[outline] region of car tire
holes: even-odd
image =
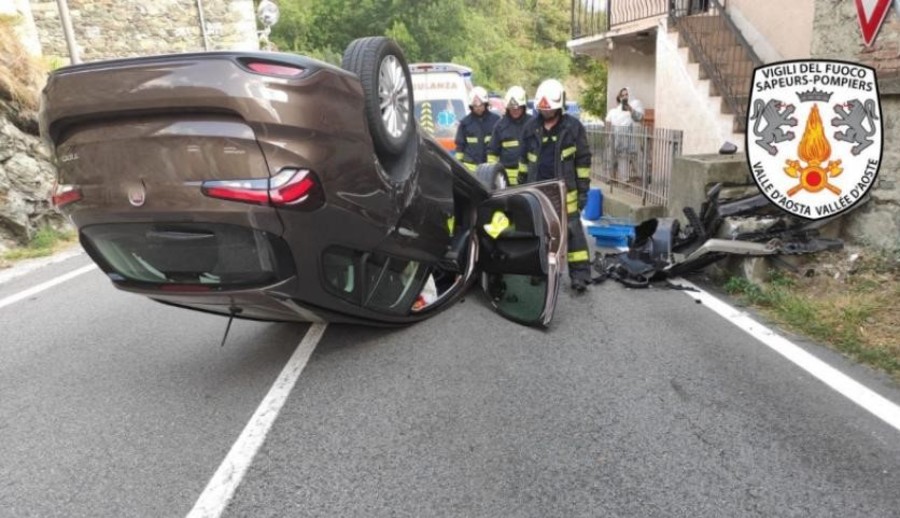
[[[367,37],[357,39],[350,43],[343,55],[342,68],[357,75],[364,91],[365,115],[376,152],[384,158],[397,156],[404,152],[415,131],[414,106],[411,76],[405,56],[397,43],[385,37]]]
[[[506,176],[505,171],[500,163],[484,163],[477,166],[475,173],[476,178],[490,191],[500,190],[508,187],[508,180]]]

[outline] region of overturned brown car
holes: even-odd
[[[553,182],[493,191],[502,174],[486,166],[474,177],[415,126],[410,75],[401,49],[386,38],[362,38],[349,45],[340,68],[302,56],[264,52],[222,52],[158,56],[91,63],[62,68],[52,73],[42,96],[40,128],[58,163],[58,181],[52,199],[77,227],[81,244],[116,287],[176,306],[244,318],[283,321],[334,321],[393,326],[424,319],[447,307],[479,279],[497,312],[521,323],[546,325],[552,318],[564,256],[566,228],[562,184]]]

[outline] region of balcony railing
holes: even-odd
[[[617,26],[633,22],[665,15],[669,12],[669,0],[572,0],[571,7],[572,39],[588,37],[608,32]]]
[[[675,158],[681,155],[683,144],[683,131],[661,128],[651,129],[641,126],[631,128],[606,126],[602,128],[587,128],[587,134],[592,153],[592,178],[607,184],[609,192],[625,192],[640,200],[642,205],[667,206],[668,202],[670,181]]]

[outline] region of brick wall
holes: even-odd
[[[205,50],[200,21],[200,12],[197,0],[67,0],[81,60],[87,62],[113,58]],[[255,50],[259,48],[257,36],[253,0],[201,0],[210,50]],[[69,55],[62,29],[57,2],[53,0],[31,0],[31,8],[45,55],[67,61]]]
[[[816,0],[813,36],[811,53],[813,58],[836,59],[860,62],[875,67],[878,78],[884,136],[883,154],[878,182],[871,192],[872,200],[848,216],[845,227],[849,238],[890,249],[900,249],[900,189],[897,184],[900,179],[900,17],[893,3],[872,48],[866,48],[861,35],[854,1]]]

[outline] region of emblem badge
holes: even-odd
[[[882,156],[883,138],[880,104],[874,68],[853,63],[823,60],[807,60],[774,63],[755,69],[748,116],[746,151],[753,177],[762,193],[774,204],[793,215],[812,220],[827,218],[845,212],[861,201],[875,183]]]
[[[145,204],[146,198],[146,192],[145,187],[142,182],[138,185],[133,187],[128,190],[128,199],[130,204],[135,207],[139,207]]]

